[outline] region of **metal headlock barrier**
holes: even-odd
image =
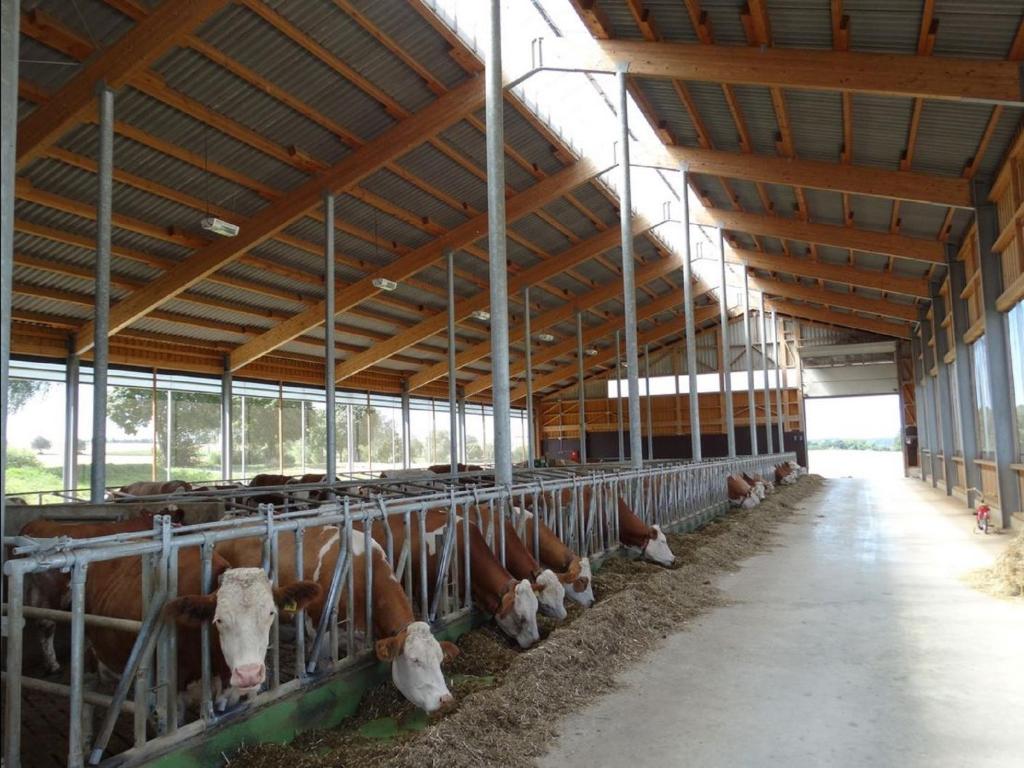
[[[365,616],[355,617],[353,552],[370,552],[373,521],[395,523],[403,533],[404,545],[396,551],[391,525],[381,525],[387,558],[419,618],[440,627],[472,611],[469,525],[478,522],[492,549],[505,561],[505,520],[520,524],[515,508],[529,508],[579,556],[600,556],[619,548],[618,499],[625,499],[646,524],[694,529],[721,513],[727,506],[725,475],[742,472],[770,475],[776,464],[796,458],[788,453],[695,462],[652,462],[637,471],[624,464],[596,464],[517,470],[510,486],[497,487],[487,472],[342,482],[324,485],[225,490],[234,505],[248,493],[280,493],[284,505],[263,504],[246,516],[230,516],[210,522],[173,527],[169,516],[155,516],[153,530],[85,539],[4,537],[14,556],[4,564],[7,602],[4,606],[5,658],[4,766],[15,768],[21,764],[22,691],[37,691],[68,698],[68,766],[102,765],[120,716],[131,717],[134,745],[117,755],[118,764],[137,764],[201,733],[241,709],[258,708],[319,681],[366,657],[374,648],[371,557],[364,557]],[[296,612],[287,649],[283,648],[280,619],[276,615],[271,629],[265,689],[226,714],[218,711],[208,621],[201,624],[201,668],[198,707],[187,708],[177,679],[179,650],[176,623],[164,618],[163,605],[178,594],[178,553],[194,547],[200,552],[202,594],[215,591],[213,560],[218,543],[254,537],[262,543],[263,567],[276,587],[281,547],[294,547],[295,573],[303,574],[303,543],[308,532],[323,526],[338,526],[340,542],[321,617],[309,639],[303,611]],[[142,614],[139,621],[91,614],[85,598],[90,566],[101,561],[142,557],[141,584]],[[22,674],[27,623],[41,619],[70,624],[70,678],[67,685]],[[136,635],[132,650],[111,694],[87,688],[86,646],[92,628],[121,630]],[[26,607],[26,583],[41,574],[70,573],[70,610]],[[457,526],[448,524],[434,543],[436,571],[428,574],[427,512],[437,510],[451,512],[463,527],[463,557],[456,556]],[[132,499],[157,504],[216,498],[216,491]],[[334,497],[321,502],[297,501],[288,493],[330,490]],[[418,531],[418,574],[409,547]],[[531,549],[539,560],[539,526],[535,526]],[[93,731],[92,719],[102,713],[100,727]],[[292,657],[282,664],[282,650]]]

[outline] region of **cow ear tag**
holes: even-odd
[[[291,612],[293,613],[298,611],[298,605],[296,599],[292,599],[285,603],[282,609],[286,612]]]

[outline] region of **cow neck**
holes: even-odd
[[[415,621],[409,602],[401,585],[397,580],[383,553],[375,547],[371,547],[373,574],[373,592],[372,597],[374,620],[374,630],[380,636],[393,636],[398,634]]]

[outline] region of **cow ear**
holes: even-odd
[[[447,641],[441,641],[440,644],[443,655],[443,659],[442,663],[446,663],[450,662],[459,656],[461,652],[458,646],[451,642]]]
[[[573,582],[573,587],[576,592],[583,592],[587,590],[589,583],[589,578],[585,577],[581,577]]]
[[[541,594],[544,590],[544,586],[540,584],[536,583],[531,583],[532,591],[536,594]]]
[[[319,583],[305,580],[293,582],[283,587],[274,588],[274,599],[277,606],[282,610],[288,612],[297,612],[321,596],[322,589]]]
[[[513,611],[515,603],[515,590],[510,589],[502,596],[496,615],[501,618],[505,618]]]
[[[376,655],[379,660],[385,662],[392,662],[399,656],[404,648],[405,641],[407,636],[406,630],[402,630],[398,635],[376,641],[375,646]]]
[[[187,595],[176,598],[168,602],[164,609],[164,613],[167,618],[175,620],[178,624],[188,627],[198,627],[205,621],[209,621],[213,619],[216,611],[217,601],[216,593],[208,595]]]

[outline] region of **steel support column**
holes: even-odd
[[[449,414],[450,450],[449,456],[451,474],[457,475],[459,459],[458,404],[456,370],[456,352],[455,331],[456,325],[455,302],[455,274],[454,251],[450,250],[446,253],[447,263],[447,339]]]
[[[620,164],[621,173],[620,206],[620,217],[625,341],[628,384],[628,403],[630,446],[630,461],[633,468],[638,469],[642,467],[642,447],[638,371],[639,354],[637,332],[636,287],[634,271],[630,160],[627,85],[625,65],[620,65],[616,72],[618,100]]]
[[[936,407],[935,384],[930,372],[934,362],[933,349],[930,344],[932,337],[930,324],[926,315],[928,311],[922,307],[919,311],[919,326],[921,339],[922,361],[922,369],[924,377],[925,403],[925,416],[929,439],[929,469],[931,485],[937,488],[938,481],[937,474],[938,465],[937,454],[941,447],[936,421]]]
[[[759,295],[760,345],[762,355],[764,388],[763,393],[765,416],[766,446],[766,452],[770,454],[774,453],[772,427],[771,394],[767,337],[767,326],[763,291]]]
[[[457,391],[458,405],[459,428],[461,452],[461,459],[464,463],[468,463],[467,440],[466,420],[467,419],[465,393],[463,388],[459,387]]]
[[[966,302],[960,298],[966,286],[965,265],[956,258],[956,254],[949,248],[947,255],[950,286],[950,305],[947,309],[952,315],[952,324],[956,358],[953,364],[953,372],[956,377],[961,447],[965,470],[965,481],[968,489],[981,487],[980,468],[973,462],[977,457],[976,417],[973,396],[973,384],[969,359],[970,351],[962,338],[968,327]],[[967,506],[971,508],[975,506],[974,493],[969,490],[967,494]]]
[[[621,335],[620,331],[616,330],[615,334],[616,356],[616,401],[618,461],[623,462],[625,458],[624,445],[622,395]]]
[[[403,462],[403,468],[408,469],[411,464],[411,420],[410,397],[408,384],[408,380],[403,380],[401,394],[401,419],[403,446],[402,458]]]
[[[991,401],[994,407],[1008,409],[1013,400],[1006,315],[997,309],[997,300],[1004,288],[1003,284],[1000,254],[993,252],[993,246],[1000,232],[995,206],[984,202],[988,200],[988,189],[976,184],[973,190],[974,195],[985,322],[985,334],[978,342],[986,345]],[[994,417],[995,445],[995,462],[998,474],[999,500],[1003,528],[1010,528],[1012,514],[1021,511],[1020,486],[1012,466],[1016,459],[1014,419],[998,414]]]
[[[335,294],[336,290],[335,269],[335,203],[333,195],[326,193],[323,200],[324,211],[325,265],[325,394],[326,456],[325,473],[329,481],[333,481],[337,472],[337,447],[336,422],[334,417],[336,400],[335,363],[335,323],[336,311]]]
[[[912,333],[911,342],[915,389],[915,403],[917,414],[918,437],[919,445],[919,462],[922,482],[927,482],[929,468],[921,455],[926,450],[930,451],[928,429],[926,379],[923,362],[921,358],[923,345],[922,340],[922,328],[919,323]]]
[[[941,324],[946,316],[947,309],[945,299],[940,293],[937,285],[933,285],[932,298],[932,324],[931,329],[935,343],[935,360],[937,369],[936,386],[936,393],[938,400],[938,413],[941,414],[938,436],[942,446],[945,494],[952,495],[956,471],[953,460],[954,451],[952,418],[953,412],[948,376],[950,375],[944,357],[948,350],[947,334]]]
[[[757,433],[755,383],[753,368],[748,274],[745,266],[743,270],[742,289],[744,342],[747,372],[748,417],[751,451],[750,455],[755,456],[759,455]]]
[[[221,475],[223,481],[232,480],[233,429],[232,414],[233,378],[229,359],[225,356],[221,387]],[[328,372],[334,368],[327,368]]]
[[[577,377],[579,433],[580,445],[579,455],[581,464],[587,463],[586,432],[586,399],[584,373],[584,352],[582,336],[582,312],[576,312]]]
[[[106,432],[107,404],[107,379],[109,356],[110,263],[111,253],[114,100],[114,92],[103,85],[98,92],[98,107],[99,127],[97,173],[96,254],[96,273],[94,294],[95,312],[95,345],[93,349],[93,412],[90,481],[90,498],[93,503],[102,502],[105,494]]]
[[[65,377],[64,461],[62,478],[64,490],[73,490],[77,488],[77,459],[79,400],[79,379],[80,363],[79,358],[74,352],[70,352],[66,360]]]
[[[651,385],[650,366],[649,345],[645,343],[644,348],[645,380],[646,404],[647,440],[647,458],[652,460],[654,459],[653,432],[652,395]]]
[[[495,481],[500,485],[510,485],[512,480],[510,424],[510,402],[506,233],[502,67],[501,44],[501,0],[490,0],[490,44],[487,51],[485,73],[486,160],[487,178],[491,356],[495,470]]]
[[[525,373],[526,397],[527,438],[527,461],[530,468],[534,468],[536,458],[533,392],[532,371],[532,343],[530,297],[530,286],[525,286],[524,291],[523,303],[524,309],[524,345],[525,357],[524,361]]]
[[[697,381],[696,337],[694,313],[690,215],[688,195],[688,173],[684,167],[681,172],[682,177],[681,194],[683,235],[683,284],[686,358],[689,398],[688,397],[692,461],[701,461],[702,457],[699,400]]]
[[[784,434],[785,430],[785,416],[783,408],[783,371],[781,361],[779,338],[779,325],[776,310],[771,311],[771,320],[773,331],[773,340],[776,375],[776,410],[778,419],[777,428],[777,434],[778,448],[780,452],[785,452]]]
[[[726,293],[727,289],[725,256],[724,251],[724,234],[722,229],[718,229],[718,248],[720,264],[720,281],[719,290],[721,345],[722,357],[720,364],[722,371],[724,409],[725,407],[725,424],[728,448],[728,456],[732,458],[736,457],[736,445],[731,380],[731,349],[729,329],[729,319]]]

